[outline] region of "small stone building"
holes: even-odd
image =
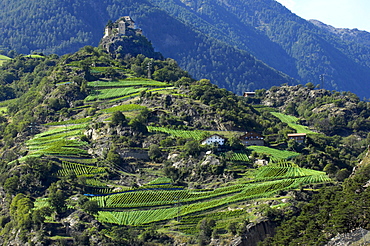
[[[255,132],[247,132],[239,138],[244,145],[249,146],[264,146],[264,137],[261,135]]]
[[[243,96],[246,97],[255,97],[255,94],[257,93],[253,92],[244,92]]]
[[[288,135],[288,140],[291,140],[292,139],[299,143],[304,143],[307,135],[306,133],[295,133],[293,134],[288,134],[287,137]]]
[[[222,136],[217,134],[214,134],[202,140],[201,143],[203,145],[217,144],[221,146],[224,145],[227,139],[226,138]]]

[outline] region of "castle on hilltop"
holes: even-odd
[[[123,16],[114,23],[111,22],[111,21],[106,25],[105,30],[105,34],[103,38],[114,35],[123,35],[123,36],[127,35],[127,34],[130,29],[134,31],[135,31],[136,34],[142,34],[142,33],[141,29],[135,29],[135,23],[130,16]]]

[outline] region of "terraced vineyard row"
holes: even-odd
[[[86,150],[75,147],[55,146],[56,145],[48,147],[47,147],[43,149],[35,150],[37,151],[32,152],[32,154],[42,154],[46,155],[63,156],[87,156],[88,154],[88,152]]]
[[[79,136],[80,137],[87,125],[88,124],[79,124],[75,125],[70,125],[50,127],[48,131],[43,132],[34,136],[34,138],[26,142],[26,144],[30,151],[29,155],[43,155],[64,156],[79,157],[83,156],[87,156],[88,154],[84,147],[88,143],[78,140]],[[77,138],[72,140],[68,138]]]
[[[62,162],[62,166],[61,164],[62,169],[57,172],[57,175],[60,176],[66,176],[72,173],[73,174],[77,175],[75,176],[86,175],[90,175],[102,173],[106,172],[106,169],[102,167],[97,167],[85,165],[74,163],[66,162]]]
[[[103,89],[93,91],[90,95],[85,98],[85,101],[104,100],[121,97],[140,92],[147,89],[145,88],[125,87],[123,87],[123,88]]]
[[[82,141],[70,140],[64,139],[68,136],[69,137],[76,136],[75,134],[71,135],[66,135],[62,134],[64,135],[59,135],[58,134],[59,138],[52,139],[46,138],[48,139],[42,139],[34,140],[32,141],[33,142],[27,143],[27,147],[31,150],[40,150],[45,149],[51,147],[76,147],[74,148],[82,147],[87,145],[87,143]]]
[[[262,153],[275,158],[275,160],[286,159],[288,159],[292,157],[300,155],[299,153],[291,151],[281,150],[276,149],[267,147],[265,146],[249,146],[247,148],[258,153]]]
[[[80,124],[87,123],[91,121],[91,117],[85,117],[87,118],[73,119],[65,121],[57,122],[53,122],[45,124],[45,125],[50,126],[61,126],[75,124]]]
[[[170,85],[164,82],[160,82],[158,81],[141,78],[134,78],[132,79],[128,79],[116,81],[97,81],[89,82],[88,85],[90,87],[127,87],[138,86],[157,87],[163,87],[170,86]]]
[[[249,160],[249,158],[247,154],[243,153],[234,153],[232,157],[229,159],[232,161],[241,161],[248,162]]]
[[[84,129],[88,126],[87,122],[86,124],[78,124],[66,125],[50,127],[50,129],[41,133],[35,135],[33,139],[35,139],[52,135],[59,133],[65,133],[71,131]]]
[[[99,211],[98,220],[102,222],[110,223],[122,225],[140,225],[158,221],[166,220],[174,218],[178,215],[179,208],[175,207],[171,208],[163,209],[141,210],[124,212],[115,212]]]
[[[325,177],[325,172],[312,170],[298,167],[298,166],[292,163],[286,162],[285,163],[277,164],[271,164],[267,166],[261,167],[259,168],[257,173],[256,175],[256,179],[262,179],[267,178],[267,179],[272,177],[274,178],[295,177],[319,176],[324,175]]]

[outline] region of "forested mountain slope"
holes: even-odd
[[[299,80],[304,84],[310,82],[317,84],[321,83],[319,76],[323,74],[324,88],[357,93],[361,97],[367,96],[370,73],[369,64],[369,47],[356,39],[342,39],[335,34],[325,31],[319,27],[295,15],[274,0],[254,1],[235,0],[221,1],[198,1],[194,0],[172,1],[153,0],[125,1],[105,0],[98,3],[86,0],[75,0],[71,3],[52,1],[31,1],[5,0],[0,4],[3,10],[0,16],[0,22],[3,27],[0,33],[1,41],[0,47],[7,50],[12,49],[25,53],[36,51],[62,54],[75,51],[82,46],[87,44],[97,45],[102,35],[102,29],[109,19],[115,20],[124,15],[131,15],[158,51],[162,52],[164,56],[176,59],[180,65],[196,78],[207,78],[218,85],[239,94],[244,91],[264,88],[285,83],[296,84],[295,80],[289,78],[277,70]],[[265,64],[275,68],[270,69]]]
[[[62,54],[75,51],[85,45],[97,45],[103,34],[102,30],[109,19],[114,21],[124,15],[129,15],[133,17],[139,27],[143,29],[145,34],[153,43],[155,48],[162,52],[165,56],[175,58],[179,64],[197,78],[209,78],[216,84],[240,94],[244,91],[259,88],[269,87],[271,84],[296,83],[296,81],[257,60],[246,51],[236,48],[231,44],[227,44],[190,26],[171,16],[166,12],[146,0],[134,1],[120,1],[110,0],[98,2],[75,0],[74,4],[57,2],[41,1],[26,1],[8,0],[1,3],[4,10],[1,15],[0,20],[3,27],[1,33],[3,41],[0,46],[6,49],[14,49],[19,52],[26,53],[33,51]]]
[[[256,1],[181,1],[185,4],[181,7],[174,3],[175,7],[165,3],[169,1],[153,0],[157,5],[166,10],[172,15],[212,36],[216,36],[220,39],[241,49],[250,51],[254,55],[271,66],[295,78],[300,79],[302,83],[311,82],[315,84],[320,84],[320,75],[324,75],[325,82],[324,87],[328,89],[348,90],[356,93],[361,96],[365,96],[364,89],[368,91],[369,61],[370,51],[368,46],[349,41],[345,42],[335,35],[327,33],[309,22],[297,16],[278,3],[272,0]]]

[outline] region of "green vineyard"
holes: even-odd
[[[121,88],[117,88],[105,89],[95,90],[90,93],[90,95],[85,98],[85,102],[86,101],[103,100],[116,98],[130,95],[147,89],[145,88],[125,87]]]
[[[146,79],[140,78],[131,78],[133,79],[128,79],[116,81],[97,81],[89,82],[88,85],[90,87],[125,87],[138,86],[157,87],[165,87],[170,85],[166,83],[153,80]]]
[[[74,124],[72,125],[50,126],[48,130],[39,134],[37,134],[31,139],[26,142],[27,147],[30,151],[29,155],[39,156],[43,155],[60,156],[71,156],[78,157],[87,156],[88,154],[84,148],[87,144],[86,142],[78,140],[83,133],[87,125],[88,124]]]
[[[178,216],[187,216],[211,209],[221,208],[234,203],[260,198],[270,197],[280,191],[292,189],[308,184],[332,182],[325,173],[302,168],[291,162],[282,162],[262,167],[257,170],[255,179],[240,181],[236,184],[205,191],[200,191],[188,189],[170,188],[152,188],[132,190],[114,194],[102,195],[95,196],[90,194],[89,199],[96,201],[101,209],[105,211],[99,211],[98,219],[103,222],[124,225],[138,225],[150,223],[158,221],[173,219]]]
[[[68,162],[62,162],[61,166],[62,170],[61,168],[57,173],[58,176],[66,176],[72,174],[76,175],[77,176],[85,175],[86,176],[91,176],[91,175],[104,173],[106,172],[106,168],[101,167],[97,167]]]
[[[192,138],[196,140],[201,140],[210,134],[206,131],[196,130],[177,130],[164,127],[159,127],[149,126],[147,127],[149,132],[161,132],[166,133],[170,135],[175,137],[179,137],[187,139],[188,138]]]
[[[250,146],[246,148],[248,149],[255,152],[265,154],[274,158],[275,160],[288,159],[292,157],[300,155],[299,153],[291,151],[274,149],[275,148],[271,148],[264,146]]]
[[[312,131],[306,126],[304,126],[296,123],[300,120],[294,116],[288,115],[281,113],[275,112],[271,112],[272,115],[278,118],[283,122],[288,124],[291,128],[295,129],[297,133],[318,134],[317,133]]]
[[[147,107],[135,104],[124,104],[122,105],[117,106],[102,110],[103,112],[112,113],[116,112],[117,111],[127,112],[130,111],[136,111],[141,110]]]

